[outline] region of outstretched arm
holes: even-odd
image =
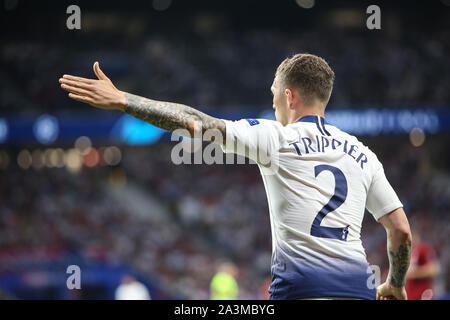
[[[127,93],[125,93],[125,105],[123,111],[137,118],[169,131],[173,131],[180,128],[187,129],[193,138],[195,130],[201,130],[202,134],[207,130],[212,129],[218,129],[222,134],[225,139],[225,122],[220,119],[212,117],[193,108],[182,104],[153,100]]]
[[[224,120],[212,117],[193,108],[182,104],[173,103],[154,100],[138,96],[118,90],[107,76],[100,69],[98,62],[94,64],[94,71],[98,79],[88,79],[69,75],[65,75],[59,79],[61,88],[69,92],[69,97],[80,102],[86,103],[98,108],[113,110],[120,110],[149,123],[166,130],[171,131],[178,129],[185,129],[189,131],[191,137],[194,137],[194,132],[203,134],[206,130],[215,129],[219,131],[222,136],[222,141],[215,141],[219,143],[225,143],[225,132],[226,128]]]

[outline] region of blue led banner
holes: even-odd
[[[71,144],[80,136],[87,136],[97,143],[110,143],[132,145],[147,145],[155,143],[161,140],[168,140],[169,134],[165,131],[127,115],[114,112],[93,112],[93,115],[60,116],[45,114],[35,117],[0,117],[0,144],[6,145],[58,145]],[[425,133],[434,134],[450,132],[450,109],[367,109],[347,110],[331,110],[326,113],[327,121],[344,131],[357,136],[374,136],[408,134],[413,128],[421,128]],[[230,113],[213,115],[221,118],[235,120],[248,117],[274,119],[273,109],[260,113],[248,114]]]

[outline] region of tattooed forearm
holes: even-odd
[[[405,280],[410,261],[411,249],[411,241],[407,240],[405,244],[400,244],[396,250],[392,250],[392,248],[388,248],[388,254],[390,265],[390,269],[388,279],[390,284],[394,287],[403,287],[405,284]]]
[[[202,135],[208,129],[218,129],[222,135],[225,144],[225,121],[212,117],[188,106],[180,104],[153,100],[127,93],[125,93],[126,105],[124,111],[133,116],[156,126],[169,131],[173,131],[177,129],[187,129],[193,138],[195,132],[201,130]]]

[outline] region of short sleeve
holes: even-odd
[[[381,164],[380,164],[373,177],[372,182],[369,188],[367,196],[366,204],[366,208],[374,217],[377,221],[383,216],[391,212],[396,209],[403,207],[403,206],[394,190],[387,179],[383,168]]]
[[[241,119],[243,120],[233,121],[225,120],[226,126],[226,138],[225,145],[222,145],[222,149],[227,153],[233,153],[247,157],[259,163],[262,158],[271,157],[279,144],[279,139],[280,135],[279,128],[280,124],[276,121],[264,119]]]

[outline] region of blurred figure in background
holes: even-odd
[[[272,278],[271,277],[267,277],[264,282],[260,287],[259,295],[259,299],[265,300],[269,300],[270,298],[269,289],[272,282]]]
[[[229,262],[225,262],[220,265],[218,271],[214,276],[211,281],[210,288],[210,300],[236,300],[238,296],[239,290],[238,284],[236,280],[238,273],[238,268],[234,264]]]
[[[125,275],[122,279],[121,283],[116,290],[115,295],[115,300],[150,300],[151,298],[148,289],[143,284],[136,280],[133,276]]]
[[[419,233],[417,230],[412,230],[413,240],[410,267],[407,274],[406,288],[409,301],[410,300],[429,300],[434,299],[435,295],[434,290],[434,280],[439,273],[440,266],[433,248],[430,244],[421,239]]]

